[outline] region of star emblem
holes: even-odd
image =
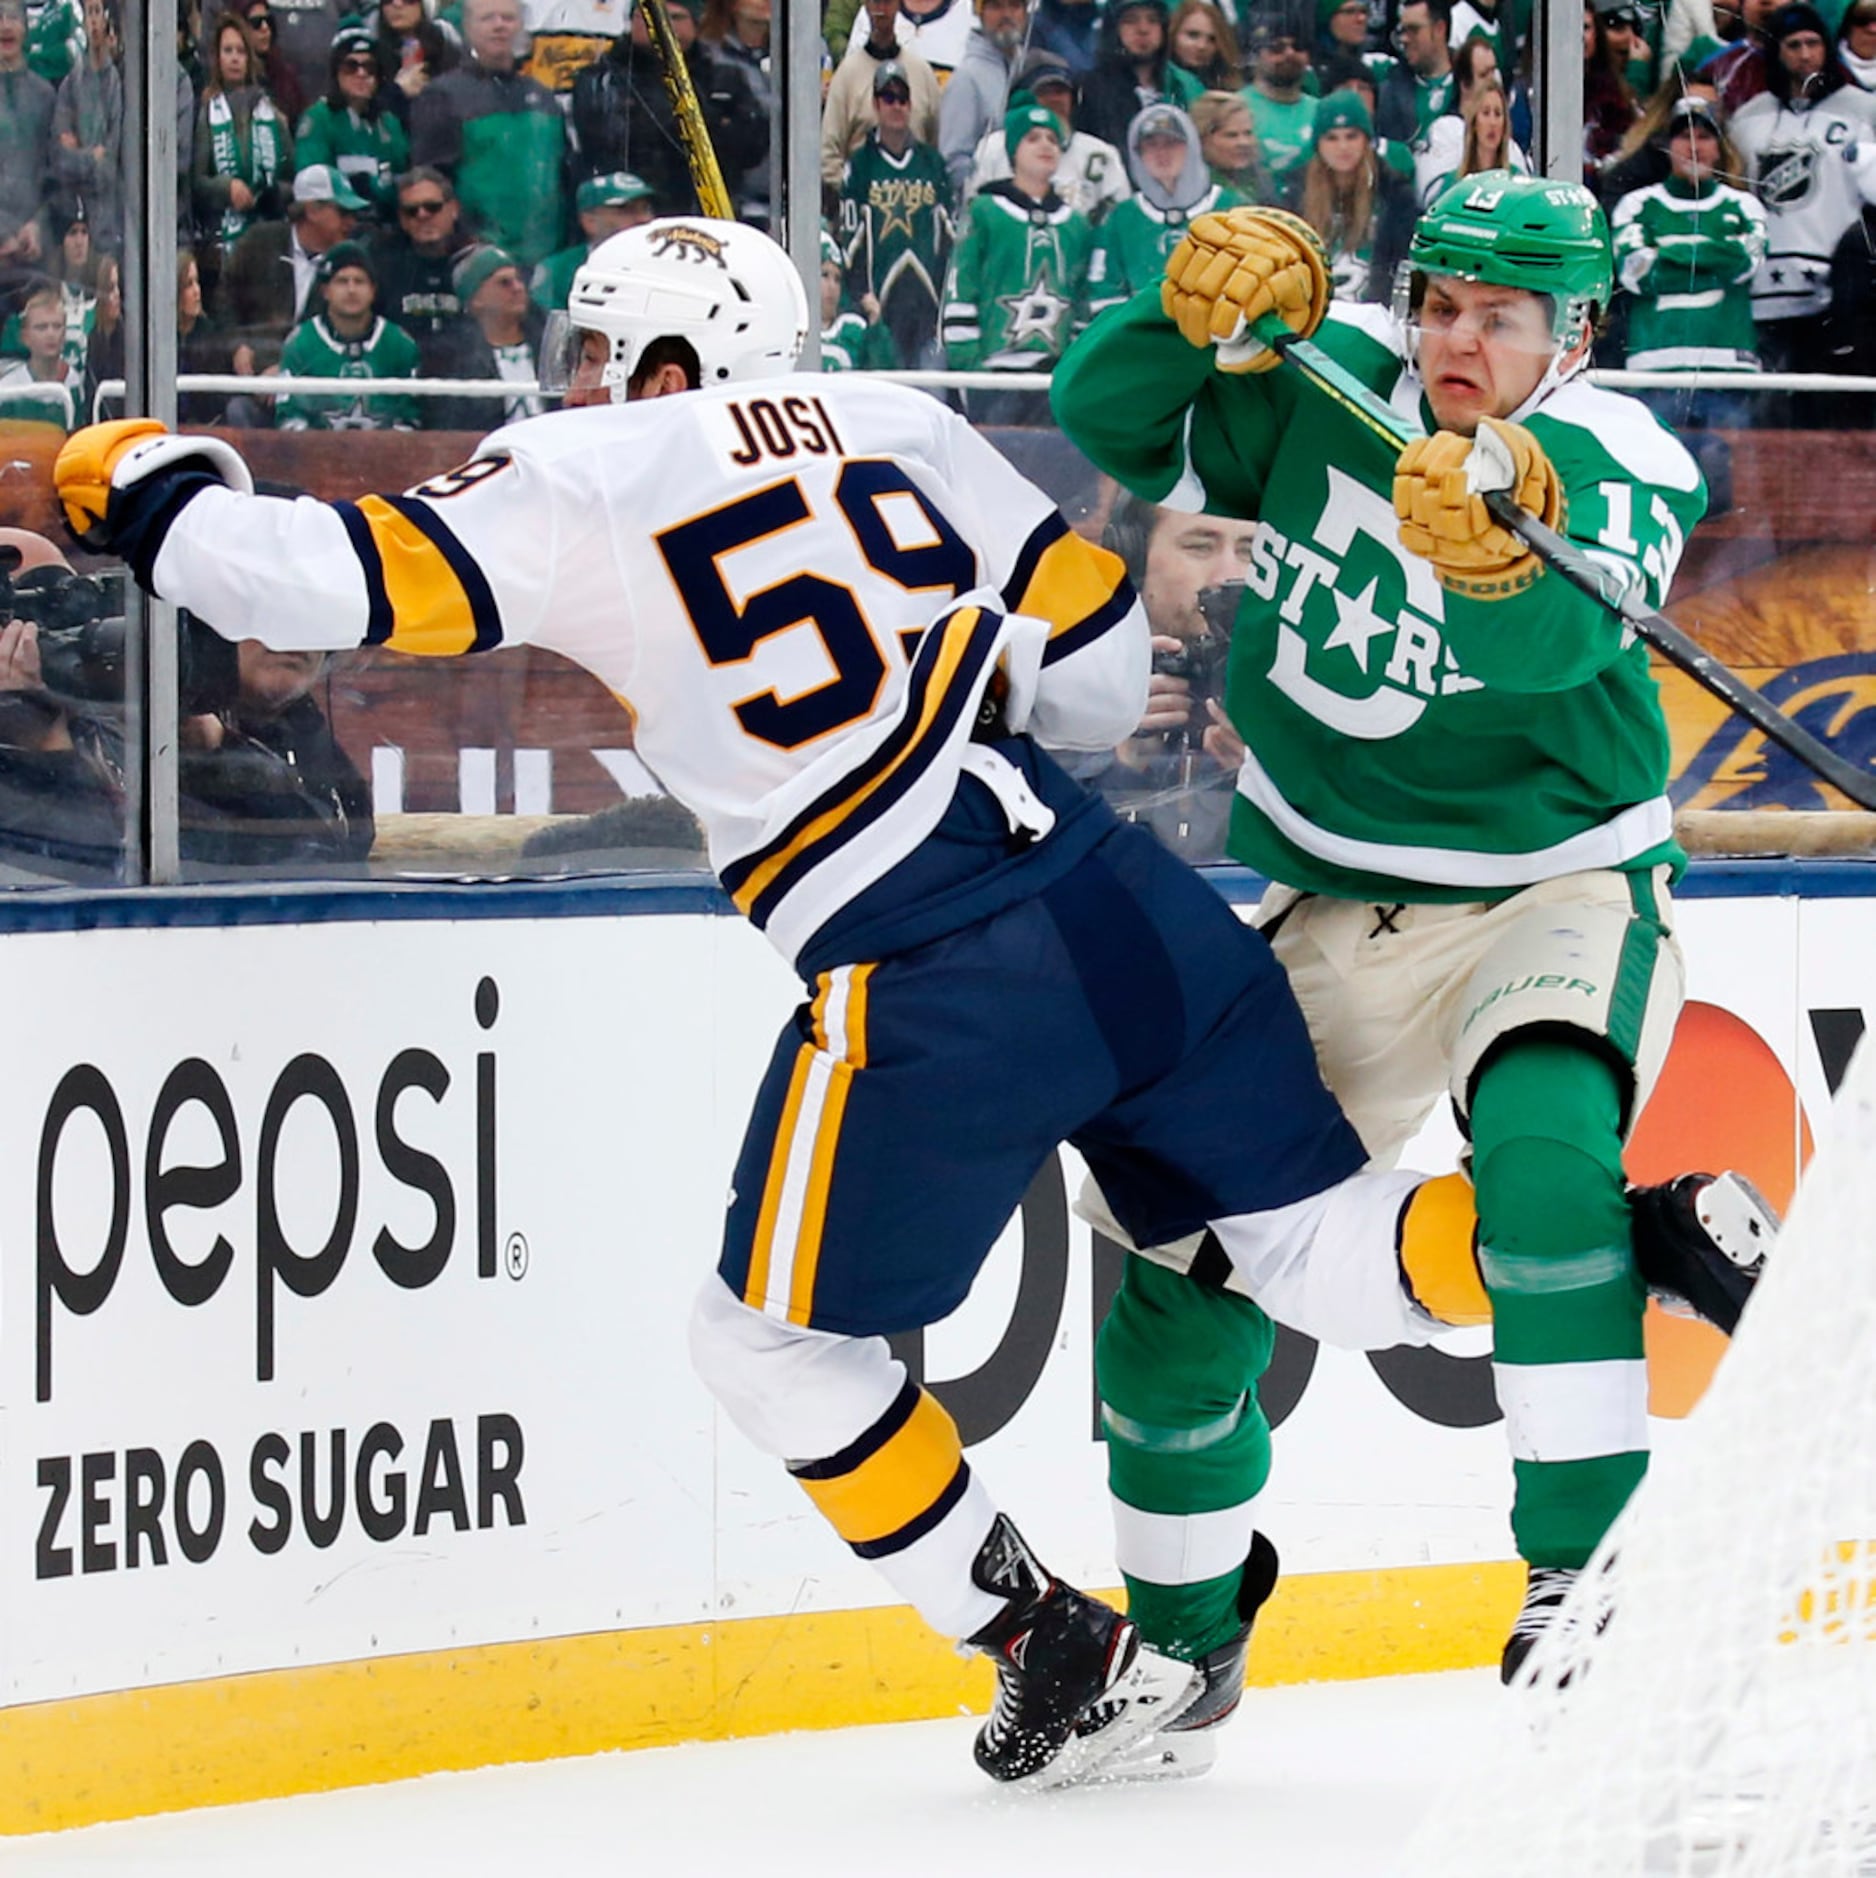
[[[1346,645],[1364,675],[1368,672],[1368,646],[1375,636],[1396,632],[1397,624],[1377,614],[1372,607],[1379,580],[1372,577],[1358,595],[1352,598],[1335,589],[1330,593],[1338,616],[1337,625],[1322,644],[1325,651]]]
[[[913,217],[913,205],[903,190],[893,192],[883,204],[876,200],[874,205],[883,214],[876,238],[882,244],[891,239],[895,229],[901,230],[908,242],[916,239]]]
[[[1070,310],[1070,302],[1053,291],[1045,276],[1039,275],[1021,293],[999,297],[998,303],[1009,317],[1004,343],[1015,346],[1037,336],[1052,348],[1059,344],[1063,319]]]

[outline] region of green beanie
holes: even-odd
[[[1032,100],[1009,111],[1004,120],[1004,128],[1006,151],[1012,161],[1018,146],[1030,131],[1040,128],[1050,131],[1061,146],[1066,147],[1068,135],[1063,122],[1056,114]]]
[[[1313,140],[1317,145],[1329,131],[1340,128],[1355,128],[1372,140],[1374,135],[1373,119],[1365,102],[1354,90],[1343,89],[1331,92],[1317,101],[1313,125]]]

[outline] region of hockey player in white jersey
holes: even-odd
[[[1195,874],[1075,786],[1041,746],[1110,747],[1139,721],[1148,673],[1148,628],[1118,558],[1074,535],[1044,497],[959,419],[923,394],[859,378],[788,377],[807,330],[807,303],[784,253],[752,228],[679,218],[614,236],[578,272],[570,300],[576,409],[498,431],[460,468],[403,494],[329,503],[258,496],[232,447],[134,419],[75,432],[56,467],[67,522],[89,546],[122,553],[140,583],[236,636],[285,647],[383,646],[443,656],[532,642],[593,671],[635,715],[637,751],[703,822],[722,885],[804,976],[808,995],[775,1047],[736,1167],[720,1262],[695,1307],[691,1344],[701,1374],[748,1437],[784,1462],[837,1532],[936,1627],[992,1657],[999,1688],[976,1758],[997,1780],[1056,1785],[1114,1761],[1198,1692],[1192,1670],[1142,1647],[1135,1624],[1047,1574],[965,1460],[952,1420],[891,1354],[886,1336],[936,1322],[957,1306],[1036,1171],[1063,1139],[1076,1144],[1136,1243],[1161,1243],[1210,1226],[1229,1256],[1266,1266],[1323,1244],[1397,1315],[1396,1221],[1418,1177],[1361,1173],[1364,1151],[1320,1081],[1300,1015],[1270,951]],[[1252,1390],[1232,1427],[1253,1443],[1269,1439]]]

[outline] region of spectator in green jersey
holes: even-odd
[[[322,310],[293,330],[282,351],[282,373],[291,376],[377,380],[416,377],[419,364],[418,348],[409,335],[374,311],[377,283],[371,255],[361,243],[345,240],[326,252],[319,262],[317,284]],[[282,429],[415,429],[418,419],[417,401],[407,396],[291,395],[281,398],[276,408],[276,426]]]

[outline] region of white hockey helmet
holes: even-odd
[[[610,343],[602,378],[613,402],[621,402],[648,344],[662,337],[684,338],[698,353],[703,387],[792,372],[810,329],[803,282],[786,251],[754,227],[698,216],[665,217],[611,236],[595,247],[574,275],[564,324],[543,349],[551,355],[564,335],[565,349],[557,363],[568,379],[578,364],[582,334],[595,331]]]

